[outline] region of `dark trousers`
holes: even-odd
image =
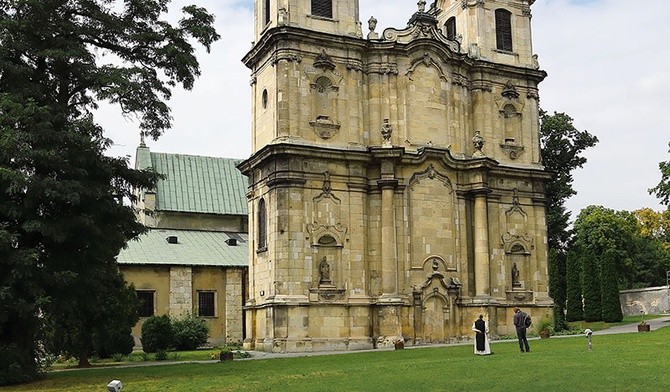
[[[519,343],[520,351],[523,352],[529,352],[530,350],[528,342],[526,336],[526,329],[524,328],[517,328],[516,330]]]

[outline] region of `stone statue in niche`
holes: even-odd
[[[520,273],[516,263],[514,263],[512,269],[511,273],[512,275],[512,284],[513,288],[517,288],[521,287],[520,279]]]
[[[330,267],[327,261],[325,255],[319,264],[319,283],[322,284],[331,284],[330,271]]]

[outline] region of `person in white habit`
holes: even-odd
[[[474,353],[478,355],[487,355],[491,354],[490,345],[489,340],[487,335],[488,329],[484,320],[483,319],[483,315],[479,315],[478,319],[473,323],[472,330],[476,333],[474,345]]]

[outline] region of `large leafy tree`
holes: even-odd
[[[179,85],[189,90],[200,72],[192,40],[199,42],[208,50],[218,36],[213,27],[213,15],[193,5],[183,8],[183,18],[175,24],[164,21],[170,0],[0,0],[0,362],[0,384],[30,379],[37,374],[40,342],[52,335],[59,338],[58,348],[84,356],[91,351],[91,339],[100,334],[106,308],[100,304],[107,298],[118,304],[117,310],[129,309],[133,302],[118,282],[120,277],[113,260],[126,242],[145,229],[135,221],[133,211],[122,202],[132,197],[132,187],[151,187],[156,181],[156,174],[129,169],[125,159],[105,157],[104,152],[110,143],[91,115],[100,100],[120,105],[125,114],[136,116],[143,134],[156,138],[170,126],[171,119],[168,104],[172,87]],[[78,339],[64,339],[70,332],[62,328],[75,325],[72,332]],[[47,335],[42,334],[42,321],[52,327]],[[134,320],[131,312],[122,325]]]
[[[598,141],[597,137],[586,131],[579,131],[573,124],[573,119],[565,113],[557,113],[549,114],[542,110],[540,114],[540,136],[542,161],[546,169],[553,174],[552,180],[547,183],[547,228],[549,253],[550,293],[555,302],[554,317],[556,330],[561,330],[567,327],[564,314],[567,297],[567,249],[571,236],[569,228],[570,213],[565,206],[565,201],[577,193],[573,186],[573,171],[584,166],[587,160],[582,154],[585,150],[596,145]]]
[[[654,194],[658,198],[660,199],[661,203],[670,209],[670,159],[669,161],[661,162],[659,164],[659,168],[661,172],[661,179],[659,183],[653,188],[649,189],[650,194]],[[668,145],[670,148],[670,143]]]

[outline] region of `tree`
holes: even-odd
[[[634,276],[633,261],[635,234],[637,227],[637,223],[633,215],[625,211],[619,212],[599,206],[589,206],[581,211],[574,224],[575,237],[573,246],[570,251],[576,253],[582,259],[582,294],[584,301],[584,316],[586,321],[597,321],[604,320],[609,322],[620,321],[623,317],[620,308],[619,289],[630,283]]]
[[[582,256],[577,251],[570,249],[567,254],[566,267],[566,321],[578,321],[584,319],[581,276],[582,276],[582,267],[583,263],[581,259]]]
[[[547,197],[547,230],[549,254],[550,292],[555,304],[554,310],[555,330],[559,331],[567,328],[564,318],[567,296],[566,290],[569,286],[566,275],[569,269],[566,265],[568,244],[572,235],[569,229],[570,212],[565,209],[565,201],[577,193],[572,187],[573,179],[572,172],[586,164],[586,158],[580,155],[586,149],[595,146],[598,141],[597,137],[585,131],[578,131],[573,124],[573,119],[564,113],[555,112],[551,116],[541,109],[540,114],[540,137],[542,162],[547,170],[553,173],[552,180],[547,183],[546,193]],[[573,310],[572,317],[577,317]],[[572,280],[573,288],[576,282]]]
[[[654,187],[648,190],[650,194],[654,195],[660,199],[661,203],[670,209],[670,160],[668,161],[659,163],[659,168],[661,172],[661,179],[659,183]],[[670,143],[668,143],[669,148],[670,147]],[[669,151],[670,154],[670,148]]]
[[[126,159],[103,156],[111,142],[95,122],[92,113],[100,100],[120,105],[125,114],[137,116],[141,133],[156,138],[171,125],[170,111],[166,102],[177,83],[189,90],[200,71],[190,40],[194,39],[208,49],[219,37],[213,28],[213,16],[200,7],[183,7],[183,17],[175,26],[161,19],[168,9],[169,0],[79,0],[2,0],[0,6],[0,355],[11,370],[5,374],[0,371],[0,384],[24,381],[37,376],[43,320],[50,324],[52,336],[73,338],[58,319],[62,310],[72,317],[82,348],[79,353],[90,352],[90,342],[105,320],[102,315],[104,291],[96,287],[110,281],[121,291],[114,259],[126,242],[140,234],[145,229],[136,222],[133,212],[122,200],[133,199],[132,187],[153,187],[157,178],[154,173],[129,169]],[[119,304],[124,303],[122,293],[116,292]],[[104,63],[109,58],[119,59],[118,63]],[[92,295],[80,295],[92,289]]]

